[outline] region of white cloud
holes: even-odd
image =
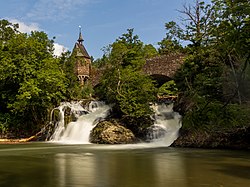
[[[37,31],[42,30],[38,27],[40,26],[36,23],[32,23],[28,24],[23,22],[16,19],[10,19],[9,21],[12,23],[16,24],[17,23],[19,24],[19,28],[18,30],[23,33],[30,33],[32,31]]]
[[[28,24],[23,22],[16,19],[9,19],[10,22],[14,24],[19,24],[19,28],[18,30],[23,33],[30,33],[32,31],[37,31],[42,30],[38,27],[40,26],[36,23],[32,23]],[[54,43],[54,55],[56,56],[60,56],[62,52],[64,52],[68,50],[66,47],[60,44],[56,43]]]
[[[62,52],[64,52],[68,50],[67,48],[62,45],[58,44],[59,43],[54,43],[54,55],[57,56],[61,56]]]
[[[28,12],[26,16],[31,19],[36,20],[51,20],[56,21],[65,19],[71,17],[70,12],[79,9],[79,7],[83,7],[82,6],[94,1],[88,0],[38,0],[33,7],[30,12]]]

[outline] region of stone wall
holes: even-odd
[[[178,69],[180,68],[184,61],[184,55],[179,53],[175,53],[173,54],[167,55],[163,55],[148,59],[145,64],[143,68],[143,70],[146,74],[151,75],[162,75],[167,77],[172,78]],[[95,86],[99,84],[102,74],[103,76],[104,68],[96,69],[94,69],[93,67],[91,74],[92,85]]]

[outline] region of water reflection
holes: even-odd
[[[103,187],[121,186],[128,187],[138,187],[136,186],[151,187],[180,186],[184,187],[213,186],[245,186],[250,183],[248,176],[250,176],[250,164],[246,165],[250,159],[242,160],[226,154],[222,156],[218,152],[220,151],[196,150],[189,150],[179,151],[166,148],[164,149],[132,150],[106,150],[89,153],[74,154],[68,153],[59,153],[55,155],[56,167],[56,174],[58,177],[58,186],[76,186],[80,185],[84,186]],[[233,165],[231,162],[238,163]]]
[[[185,176],[188,187],[209,186],[227,187],[248,186],[250,185],[250,161],[249,152],[228,151],[214,150],[194,150],[185,150],[182,154],[183,161],[184,165],[183,169],[186,175]],[[242,160],[242,156],[246,158]]]
[[[185,149],[159,148],[132,148],[114,149],[114,146],[74,145],[67,146],[63,145],[37,144],[26,144],[24,145],[0,145],[0,186],[29,187],[73,187],[77,186],[82,187],[164,187],[168,186],[173,187],[198,187],[202,186],[233,187],[250,186],[250,161],[249,152],[233,151],[207,150]]]
[[[59,153],[55,155],[56,174],[58,179],[58,186],[70,186],[74,185],[93,186],[107,187],[116,186],[144,186],[165,187],[167,184],[171,186],[183,186],[185,183],[185,175],[183,171],[183,165],[181,156],[177,153],[156,154],[150,151],[148,154],[138,151],[128,151],[126,152],[115,152],[92,154],[77,154]]]
[[[59,153],[55,155],[55,156],[56,175],[57,181],[59,187],[83,185],[84,186],[90,186],[95,183],[95,163],[94,159],[91,155],[87,154],[75,154],[63,153]]]
[[[154,161],[156,166],[156,170],[158,181],[160,181],[159,185],[157,186],[161,187],[165,187],[167,183],[168,186],[179,186],[186,187],[185,165],[184,164],[182,155],[179,153],[165,153],[163,154],[157,154],[155,157]]]

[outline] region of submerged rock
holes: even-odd
[[[132,131],[120,125],[115,122],[105,121],[101,121],[103,122],[99,122],[91,131],[89,140],[91,143],[104,144],[123,144],[134,143],[136,139]]]

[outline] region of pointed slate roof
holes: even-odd
[[[83,44],[83,40],[84,42],[81,31],[81,26],[79,32],[79,37],[76,43],[74,48],[76,49],[80,49],[78,50],[77,51],[77,56],[80,56],[90,59],[90,57],[86,49]]]
[[[89,59],[91,58],[88,53],[86,49],[82,44],[78,42],[79,43],[76,43],[74,48],[76,48],[74,49],[79,49],[79,53],[78,50],[77,51],[77,56],[81,56]]]

